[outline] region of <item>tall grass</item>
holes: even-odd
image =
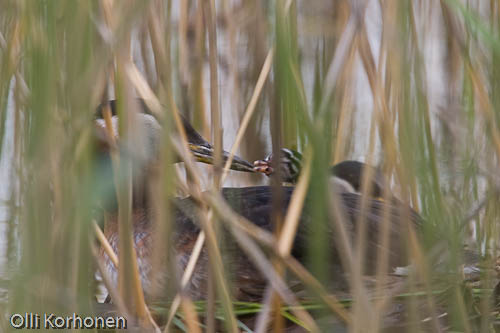
[[[209,296],[206,302],[194,302],[181,293],[181,285],[189,281],[189,269],[170,291],[166,305],[146,304],[142,296],[131,239],[132,165],[114,151],[113,168],[122,178],[116,178],[120,222],[119,284],[115,287],[108,285],[116,307],[133,319],[129,322],[142,328],[172,330],[280,331],[292,323],[312,331],[324,331],[345,326],[354,332],[381,331],[389,326],[410,331],[498,331],[498,316],[495,267],[499,234],[500,149],[499,114],[500,5],[495,1],[468,0],[416,1],[262,1],[21,1],[7,0],[0,3],[0,145],[7,172],[3,177],[8,195],[4,203],[8,213],[0,227],[0,290],[7,290],[0,322],[1,331],[10,331],[9,317],[13,313],[90,313],[95,307],[96,242],[93,221],[98,219],[101,199],[114,194],[106,172],[97,163],[93,123],[95,107],[103,100],[119,98],[120,138],[133,147],[137,135],[132,120],[135,95],[147,99],[149,108],[163,121],[164,133],[158,167],[150,173],[156,231],[153,272],[172,263],[172,250],[168,245],[173,226],[169,200],[181,191],[202,203],[197,214],[202,229],[197,242],[209,249]],[[341,235],[344,225],[328,193],[329,165],[347,159],[358,159],[378,166],[391,181],[391,193],[384,193],[387,202],[393,195],[419,212],[424,219],[422,236],[411,227],[401,237],[414,264],[406,277],[386,276],[387,253],[380,249],[377,276],[369,277],[363,272],[366,241],[372,236],[362,226],[354,240],[339,239],[344,267],[349,274],[346,293],[326,294],[332,281],[325,264],[330,258],[324,220]],[[188,117],[197,129],[214,144],[217,153],[223,148],[253,161],[285,147],[301,150],[307,158],[288,213],[281,217],[278,201],[272,218],[278,231],[268,234],[232,212],[218,193],[221,186],[272,183],[279,198],[280,173],[269,181],[260,176],[229,172],[219,159],[214,168],[199,167],[183,147],[170,140],[170,132],[179,126],[178,112]],[[254,262],[269,283],[262,303],[238,303],[231,295],[231,279],[235,272],[224,264],[225,241],[222,230],[230,230],[229,235]],[[306,259],[300,263],[288,254],[302,207],[309,207],[312,223]],[[475,282],[464,281],[462,266],[468,262],[464,255],[463,243],[481,255],[474,263],[483,268]],[[180,177],[172,163],[178,154],[184,162],[187,177]],[[385,219],[379,237],[382,244],[388,243],[389,218]],[[293,275],[306,287],[299,294],[287,283]],[[430,258],[437,252],[446,252],[438,265]],[[370,175],[365,175],[363,190],[367,194]],[[191,260],[195,264],[199,254],[193,253]]]

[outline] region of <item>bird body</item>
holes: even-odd
[[[171,202],[174,226],[170,241],[177,272],[169,272],[166,267],[151,277],[152,266],[154,227],[152,209],[134,210],[134,241],[136,249],[140,274],[145,294],[149,298],[155,298],[154,292],[159,290],[153,288],[153,281],[160,286],[160,294],[177,281],[185,269],[193,249],[200,228],[196,216],[196,202],[190,198],[181,199],[173,198]],[[369,198],[365,220],[367,224],[366,273],[374,273],[377,261],[376,257],[380,247],[379,234],[383,213],[386,209],[390,222],[389,233],[390,237],[389,262],[392,268],[405,265],[409,262],[405,252],[404,234],[408,224],[420,224],[420,217],[415,212],[409,211],[406,220],[403,212],[385,202]],[[236,299],[244,301],[255,301],[260,299],[267,284],[266,279],[260,274],[251,261],[230,237],[222,237],[227,240],[223,257],[232,277],[233,295]],[[271,216],[273,192],[269,186],[256,186],[239,188],[222,188],[222,195],[234,211],[266,231],[273,231],[274,227]],[[354,193],[339,193],[341,205],[345,219],[344,223],[354,245],[362,197]],[[305,254],[313,227],[317,227],[318,223],[312,224],[311,214],[307,206],[300,219],[299,228],[293,246],[292,255],[304,263],[306,258]],[[185,292],[194,299],[204,299],[206,295],[206,284],[208,269],[208,250],[203,249],[192,279]],[[343,278],[337,274],[344,271],[336,241],[329,243],[330,270],[333,286],[343,285]],[[104,232],[114,250],[118,251],[117,220],[110,220],[111,227]],[[294,188],[285,186],[281,188],[283,197],[282,213],[286,213]],[[329,219],[320,224],[330,239],[336,240],[336,231],[333,223]],[[117,270],[107,256],[103,253],[110,275],[113,279],[117,279]]]
[[[170,239],[166,240],[167,244],[171,244],[170,248],[175,265],[165,265],[157,272],[152,272],[152,263],[155,233],[154,226],[154,217],[152,209],[135,209],[133,216],[133,228],[134,246],[136,251],[141,282],[146,298],[150,300],[159,298],[163,299],[165,294],[172,286],[176,286],[186,268],[195,245],[200,229],[196,216],[197,203],[189,197],[184,199],[175,198],[171,199],[173,228]],[[234,269],[232,276],[234,277],[232,294],[236,299],[248,301],[255,301],[259,299],[267,283],[254,268],[250,261],[237,246],[237,245],[228,238],[223,255],[225,264]],[[189,283],[183,292],[194,300],[204,299],[207,293],[208,267],[208,253],[205,246],[202,250]],[[116,215],[108,221],[108,226],[105,230],[105,235],[114,251],[118,254],[118,236]],[[101,249],[101,255],[104,259],[109,276],[116,284],[118,276],[116,268],[105,252]],[[255,288],[262,289],[256,292]],[[171,267],[175,267],[173,272]]]

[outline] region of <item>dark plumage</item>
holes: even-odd
[[[385,188],[387,183],[384,178],[382,174],[379,170],[364,163],[356,161],[348,160],[347,161],[343,161],[331,167],[331,174],[348,182],[352,186],[356,192],[362,192],[362,177],[368,168],[372,170],[371,174],[372,176],[371,191],[372,197],[379,198],[383,197],[383,188]]]
[[[366,217],[367,228],[366,273],[375,273],[376,256],[379,246],[378,235],[382,220],[382,212],[387,208],[390,221],[390,238],[389,261],[390,269],[407,264],[405,236],[408,224],[418,225],[420,221],[418,214],[411,210],[407,212],[407,216],[397,208],[385,202],[373,199],[367,199],[369,208]],[[172,277],[177,278],[186,266],[200,228],[196,220],[195,208],[196,204],[191,198],[184,199],[172,199],[174,230],[172,237],[175,261],[178,272],[170,273],[166,269],[153,278],[165,288],[171,283]],[[267,282],[255,268],[250,260],[230,237],[224,237],[228,241],[225,245],[224,262],[232,277],[233,294],[236,299],[250,301],[260,300]],[[238,188],[222,188],[222,194],[224,198],[236,212],[267,231],[274,230],[271,222],[272,200],[272,189],[267,186]],[[153,235],[151,210],[143,209],[134,212],[134,235],[140,270],[146,295],[152,299],[155,295],[151,294],[150,260],[153,249]],[[346,220],[346,227],[353,241],[357,229],[356,225],[361,203],[361,196],[353,193],[340,193],[340,201]],[[186,291],[192,298],[199,299],[205,298],[208,259],[204,248],[191,282]],[[312,226],[307,206],[301,218],[298,232],[293,246],[292,255],[301,260],[305,258],[304,254],[307,247]],[[331,271],[332,285],[342,285],[344,279],[338,274],[343,271],[336,242],[330,243],[330,254],[331,262],[329,266]],[[330,239],[335,240],[336,233],[332,221],[325,221],[321,224]],[[293,191],[293,187],[283,187],[283,213],[287,208]],[[105,232],[115,251],[119,250],[116,229]],[[116,278],[116,271],[105,254],[110,275]]]

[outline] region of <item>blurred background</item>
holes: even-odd
[[[322,194],[328,166],[348,158],[378,166],[390,180],[392,193],[420,213],[425,223],[420,249],[430,248],[437,240],[444,240],[451,254],[442,265],[450,269],[412,272],[409,279],[419,281],[415,287],[393,293],[382,302],[365,294],[362,301],[345,295],[343,304],[360,324],[347,324],[353,331],[384,330],[383,318],[399,298],[426,309],[425,315],[416,310],[397,322],[407,322],[410,331],[498,331],[494,289],[497,279],[495,270],[500,223],[500,93],[500,2],[493,0],[390,1],[360,0],[273,1],[203,0],[89,1],[5,0],[0,2],[0,289],[1,329],[10,330],[9,313],[61,308],[87,312],[95,301],[94,258],[92,253],[94,208],[102,180],[93,163],[95,156],[92,139],[95,107],[104,100],[134,96],[154,99],[163,105],[167,115],[176,107],[210,143],[220,133],[224,150],[230,151],[240,130],[242,137],[235,153],[251,162],[263,158],[279,146],[303,151],[310,150],[313,157],[309,196],[319,219],[329,204]],[[271,183],[264,175],[230,172],[221,186],[245,186]],[[475,264],[481,267],[473,282],[463,280],[463,245],[479,254]],[[213,172],[210,166],[200,165],[202,189],[212,187]],[[320,271],[322,245],[312,245],[311,269]],[[214,133],[213,115],[221,118],[220,132]],[[178,193],[168,185],[164,195],[165,199]],[[373,309],[373,316],[364,316],[364,309]],[[328,242],[319,235],[318,244]],[[351,306],[358,301],[366,307]]]

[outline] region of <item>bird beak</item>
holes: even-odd
[[[253,168],[255,172],[263,173],[267,176],[270,176],[274,171],[274,170],[269,161],[265,160],[257,160],[252,164],[254,164]]]
[[[209,164],[214,164],[214,148],[210,145],[203,145],[193,144],[189,143],[189,148],[192,153],[195,157],[196,161]],[[255,172],[253,165],[234,154],[230,169],[238,171],[249,172]],[[223,162],[225,163],[228,159],[230,154],[225,151],[222,152]]]

